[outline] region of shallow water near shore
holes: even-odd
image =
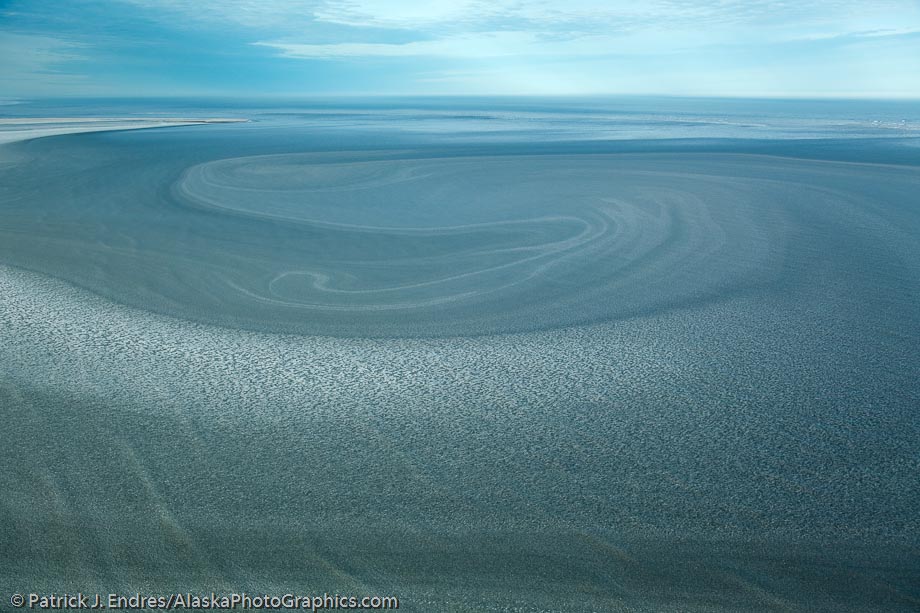
[[[0,589],[7,593],[55,590],[397,594],[405,611],[910,611],[920,604],[920,416],[920,150],[915,132],[920,112],[910,107],[776,105],[772,115],[750,102],[720,102],[719,113],[675,100],[654,105],[544,102],[523,109],[500,101],[454,104],[419,101],[388,106],[209,108],[199,116],[248,116],[250,123],[57,136],[0,147],[0,405],[5,431],[0,457]]]

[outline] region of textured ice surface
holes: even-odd
[[[917,168],[718,153],[487,155],[413,150],[309,154],[244,136],[220,138],[179,129],[172,133],[64,137],[10,147],[0,171],[0,260],[16,266],[0,266],[0,553],[0,592],[39,590],[242,590],[399,594],[405,611],[910,611],[920,602],[920,456],[920,263]]]
[[[409,610],[728,610],[910,611],[917,596],[917,450],[916,330],[873,330],[853,314],[846,292],[766,302],[747,299],[659,316],[560,331],[472,339],[372,341],[275,336],[195,325],[117,306],[42,276],[3,269],[0,346],[5,367],[2,491],[2,586],[9,589],[318,589],[398,593]]]

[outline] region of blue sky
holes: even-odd
[[[703,1],[539,0],[0,0],[0,97],[226,95],[232,96],[403,95],[555,95],[644,94],[735,96],[920,98],[920,2],[913,0],[707,0]]]

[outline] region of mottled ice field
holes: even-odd
[[[58,136],[2,145],[0,157],[0,591],[180,590],[396,594],[410,611],[911,611],[920,606],[920,158],[910,130],[881,134],[835,118],[805,140],[789,136],[807,121],[750,127],[706,141],[706,124],[681,140],[664,139],[680,127],[599,142],[582,134],[651,123],[564,116],[517,133],[521,117],[500,117],[499,128],[484,129],[479,114],[465,132],[458,112],[408,127],[399,121],[410,109],[381,118],[369,113],[324,118],[263,114],[253,123]]]

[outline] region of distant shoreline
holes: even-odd
[[[44,117],[40,118],[0,118],[0,145],[43,137],[67,134],[119,130],[127,130],[209,124],[230,123],[246,123],[249,119],[237,118],[159,118],[87,117],[55,118]]]

